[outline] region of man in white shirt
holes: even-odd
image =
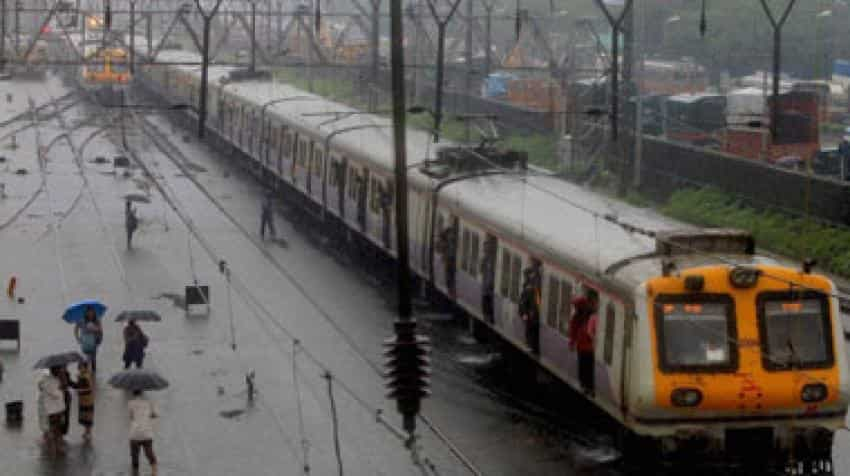
[[[145,398],[140,390],[134,390],[133,397],[128,403],[128,407],[130,419],[130,429],[129,433],[131,460],[133,472],[137,473],[139,465],[139,452],[143,447],[147,459],[151,466],[152,472],[155,475],[157,471],[157,460],[153,448],[153,419],[158,417],[153,403]]]
[[[48,374],[43,374],[37,383],[39,394],[39,410],[43,413],[44,417],[40,416],[40,420],[46,420],[45,440],[49,452],[54,455],[63,451],[61,443],[62,436],[61,429],[64,417],[65,407],[65,401],[58,375],[62,372],[62,367],[53,367]]]

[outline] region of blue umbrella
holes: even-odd
[[[92,307],[93,308],[98,319],[102,318],[107,309],[105,305],[96,300],[84,300],[73,304],[68,307],[62,317],[63,320],[69,323],[75,324],[79,322],[83,321],[85,312],[88,307]]]

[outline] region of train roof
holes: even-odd
[[[249,101],[259,107],[272,101],[297,96],[305,99],[283,101],[269,106],[266,113],[299,125],[303,129],[311,131],[315,135],[325,138],[331,137],[331,146],[374,162],[388,173],[392,173],[394,160],[391,121],[387,117],[363,113],[359,110],[338,102],[302,90],[288,84],[261,79],[241,80],[222,84],[220,80],[239,68],[228,66],[213,66],[208,70],[210,83],[230,94],[234,94]],[[413,165],[435,158],[438,148],[456,145],[446,140],[434,145],[431,133],[409,127],[406,138],[408,146],[407,162],[411,168],[410,178],[421,184],[430,180],[416,169]],[[163,62],[186,63],[200,60],[197,54],[185,51],[163,50],[158,59]],[[200,74],[199,66],[175,65],[173,66],[191,74]]]
[[[652,231],[697,230],[651,210],[632,206],[555,177],[529,172],[528,174],[506,173],[467,179],[444,186],[439,195],[440,203],[462,212],[478,224],[510,242],[523,244],[533,255],[566,261],[589,276],[617,281],[621,287],[630,289],[661,272],[661,257],[651,255],[656,249],[656,240],[643,234],[631,232],[604,217],[613,217],[632,226]],[[385,117],[369,114],[289,85],[262,80],[228,82],[223,89],[259,107],[268,102],[279,98],[301,96],[311,99],[284,101],[270,106],[267,113],[284,119],[325,138],[334,133],[331,146],[370,162],[387,172],[393,171],[392,123]],[[430,132],[408,128],[408,165],[435,157],[437,147],[451,143],[433,144]],[[159,60],[165,62],[193,62],[199,57],[191,52],[167,50],[161,52]],[[718,259],[697,255],[676,256],[680,269],[711,263],[718,264]],[[411,166],[409,175],[411,184],[432,189],[438,182]],[[235,68],[211,65],[208,78],[216,83]],[[756,256],[734,254],[726,258],[739,263],[773,262]],[[174,65],[179,69],[197,74],[198,66]]]

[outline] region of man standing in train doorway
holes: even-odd
[[[592,297],[579,296],[571,301],[574,311],[569,326],[569,348],[577,352],[579,382],[585,394],[591,397],[594,395],[595,384],[594,371],[594,341],[596,330],[596,299]]]
[[[274,225],[273,200],[273,195],[271,191],[268,191],[265,196],[261,208],[261,228],[260,232],[262,240],[265,240],[265,233],[267,226],[273,240],[276,236],[276,233]]]
[[[541,264],[539,260],[532,259],[531,266],[525,269],[524,274],[524,281],[519,303],[519,314],[525,324],[525,331],[526,343],[531,353],[538,357],[540,352],[539,340],[540,314],[542,285]]]

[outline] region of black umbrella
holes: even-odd
[[[54,354],[44,357],[37,361],[33,368],[36,369],[48,369],[54,367],[64,367],[69,364],[73,363],[86,362],[87,360],[84,356],[77,352],[72,351],[62,353]]]
[[[142,391],[153,390],[161,390],[167,388],[169,384],[164,378],[154,371],[142,369],[132,369],[120,372],[112,376],[109,380],[109,384],[117,388],[133,391],[138,390]]]
[[[124,195],[124,199],[128,201],[133,202],[150,203],[151,201],[150,197],[147,195],[139,193],[129,193]]]
[[[115,321],[118,322],[128,321],[132,320],[139,321],[158,322],[162,320],[161,316],[157,312],[149,310],[129,310],[127,311],[123,311],[116,316]]]

